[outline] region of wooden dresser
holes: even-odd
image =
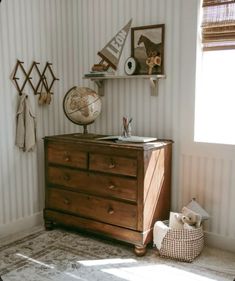
[[[135,245],[135,253],[140,256],[145,254],[147,244],[152,241],[152,234],[153,226],[156,220],[168,219],[170,206],[171,162],[172,142],[164,140],[142,144],[125,143],[96,140],[100,136],[88,134],[85,138],[82,134],[65,135],[53,136],[44,138],[45,152],[45,183],[46,187],[44,216],[46,229],[50,229],[56,224],[79,228],[83,230],[101,234],[109,237],[128,242]]]

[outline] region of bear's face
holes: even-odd
[[[190,225],[195,225],[198,221],[197,215],[191,214],[186,215],[188,216],[184,216],[183,214],[182,219],[183,223],[186,223]]]
[[[200,226],[201,222],[201,216],[198,214],[185,207],[182,210],[182,219],[183,223],[186,223],[190,225],[194,225],[198,227]]]

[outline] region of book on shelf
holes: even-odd
[[[114,76],[115,74],[114,72],[104,71],[91,71],[88,73],[84,74],[84,77],[101,77]]]

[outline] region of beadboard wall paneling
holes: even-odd
[[[46,135],[79,132],[83,130],[66,119],[63,112],[62,104],[65,93],[74,85],[91,87],[97,89],[94,83],[86,79],[82,79],[84,73],[89,71],[92,65],[99,62],[98,51],[132,18],[132,27],[165,23],[165,71],[167,78],[159,81],[159,97],[150,96],[150,86],[148,80],[133,79],[105,81],[104,86],[105,95],[102,99],[102,113],[93,124],[88,127],[89,131],[95,133],[117,134],[121,133],[121,122],[123,114],[133,118],[132,130],[134,135],[155,136],[162,138],[170,138],[175,141],[173,155],[172,210],[178,210],[192,198],[196,197],[212,216],[206,227],[208,232],[228,238],[235,237],[235,224],[231,217],[234,212],[234,172],[235,164],[229,153],[225,157],[222,149],[216,147],[216,151],[220,151],[220,157],[207,153],[192,154],[194,97],[195,87],[196,35],[198,1],[190,0],[80,0],[4,0],[0,6],[0,127],[1,131],[0,148],[0,228],[31,217],[42,212],[44,204],[44,155],[42,138]],[[48,61],[53,63],[54,72],[60,80],[53,87],[54,94],[51,106],[38,106],[36,97],[27,89],[37,120],[37,146],[33,152],[24,153],[14,146],[15,132],[15,118],[18,98],[16,90],[9,78],[17,59],[23,60],[26,68],[30,66],[33,60],[41,62],[41,68]],[[130,55],[131,39],[129,34],[121,57],[117,74],[124,74],[124,62]]]
[[[234,187],[235,173],[235,164],[234,159],[208,158],[210,157],[191,155],[181,155],[180,160],[181,158],[180,164],[181,168],[179,192],[182,195],[179,201],[179,205],[183,205],[188,202],[188,198],[196,198],[208,211],[211,217],[206,224],[205,230],[226,237],[235,238],[235,224],[233,215],[235,211],[234,201],[235,195]]]
[[[58,134],[79,131],[79,128],[65,119],[63,114],[62,103],[65,92],[75,84],[81,83],[78,60],[79,54],[78,42],[79,32],[78,28],[80,19],[81,1],[70,1],[69,6],[67,1],[53,0],[49,1],[43,0],[13,0],[2,2],[0,6],[0,81],[1,88],[0,95],[1,100],[0,127],[3,133],[0,142],[0,226],[8,225],[25,218],[29,218],[41,212],[44,204],[44,166],[43,161],[44,155],[42,138],[46,135]],[[15,121],[18,99],[17,91],[10,79],[17,59],[23,60],[25,69],[29,69],[33,60],[40,62],[40,68],[43,69],[46,62],[53,62],[53,70],[60,81],[55,83],[53,88],[54,94],[52,104],[48,106],[39,106],[37,102],[38,97],[34,96],[30,88],[26,87],[25,91],[28,95],[37,120],[37,146],[33,152],[25,153],[15,147]]]

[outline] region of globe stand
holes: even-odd
[[[88,132],[87,126],[90,124],[85,124],[87,125],[82,125],[83,127],[83,133],[78,133],[74,134],[74,137],[79,137],[81,140],[81,138],[88,139],[93,139],[97,138],[97,134],[89,133]]]
[[[83,125],[83,134],[88,134],[88,132],[87,125]]]

